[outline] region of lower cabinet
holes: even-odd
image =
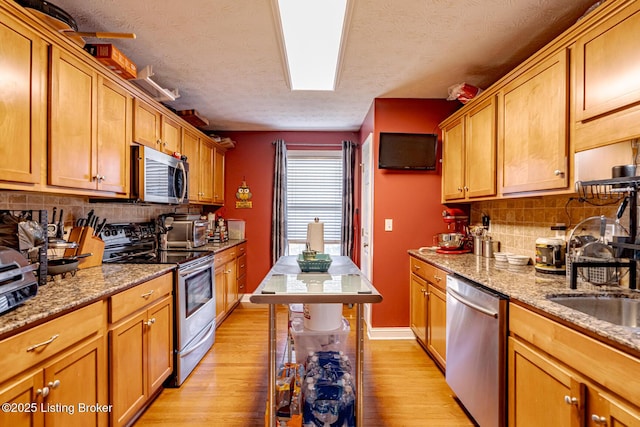
[[[168,274],[115,295],[111,298],[109,339],[110,347],[111,389],[111,401],[113,405],[111,424],[115,426],[126,425],[141,411],[160,388],[163,382],[173,372],[173,305],[172,294],[173,280],[172,275]]]
[[[426,350],[440,367],[444,370],[446,365],[446,272],[415,257],[410,257],[410,325],[418,341]]]
[[[219,252],[215,254],[214,264],[215,270],[216,304],[216,327],[220,326],[222,322],[231,312],[239,302],[246,286],[246,243],[242,243]]]
[[[0,413],[0,426],[107,426],[110,407],[108,402],[106,348],[104,332],[104,302],[98,302],[1,341],[0,346],[3,362],[9,362],[0,372],[0,402],[7,405]]]
[[[514,304],[510,304],[510,334],[508,348],[509,425],[521,427],[551,425],[564,426],[623,427],[640,426],[640,397],[637,392],[638,382],[630,379],[636,378],[640,369],[640,360],[610,347],[593,339]]]

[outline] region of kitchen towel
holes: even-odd
[[[319,253],[324,253],[324,223],[320,222],[316,219],[316,221],[308,223],[307,232],[307,241],[309,245],[309,249],[317,251]]]

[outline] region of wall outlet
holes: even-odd
[[[385,219],[385,231],[392,231],[393,229],[393,220],[391,219]]]

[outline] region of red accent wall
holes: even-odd
[[[364,142],[369,133],[373,132],[374,175],[373,226],[373,273],[372,282],[383,296],[383,302],[372,306],[372,327],[405,327],[409,325],[409,258],[406,250],[432,245],[434,235],[446,230],[440,215],[444,207],[441,203],[441,169],[434,171],[398,171],[377,169],[379,132],[436,133],[440,135],[438,124],[458,108],[459,103],[435,99],[398,99],[382,98],[376,99],[361,128],[360,142]],[[393,219],[393,232],[384,231],[384,222],[387,217]]]
[[[271,227],[273,174],[274,164],[274,147],[272,143],[277,139],[282,139],[287,143],[296,144],[300,143],[309,144],[309,149],[318,149],[325,145],[333,146],[329,148],[340,150],[342,140],[358,141],[358,134],[353,132],[315,132],[271,131],[240,131],[236,132],[218,132],[222,136],[227,136],[236,141],[236,147],[226,152],[225,161],[225,206],[217,210],[215,214],[221,214],[224,218],[245,220],[247,244],[247,292],[253,292],[267,273],[271,267]],[[244,179],[252,192],[253,207],[249,209],[235,209],[235,192]],[[305,149],[302,145],[295,149]]]

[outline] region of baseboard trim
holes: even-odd
[[[377,328],[367,327],[367,335],[370,340],[415,340],[415,336],[412,331],[410,327],[387,327]]]

